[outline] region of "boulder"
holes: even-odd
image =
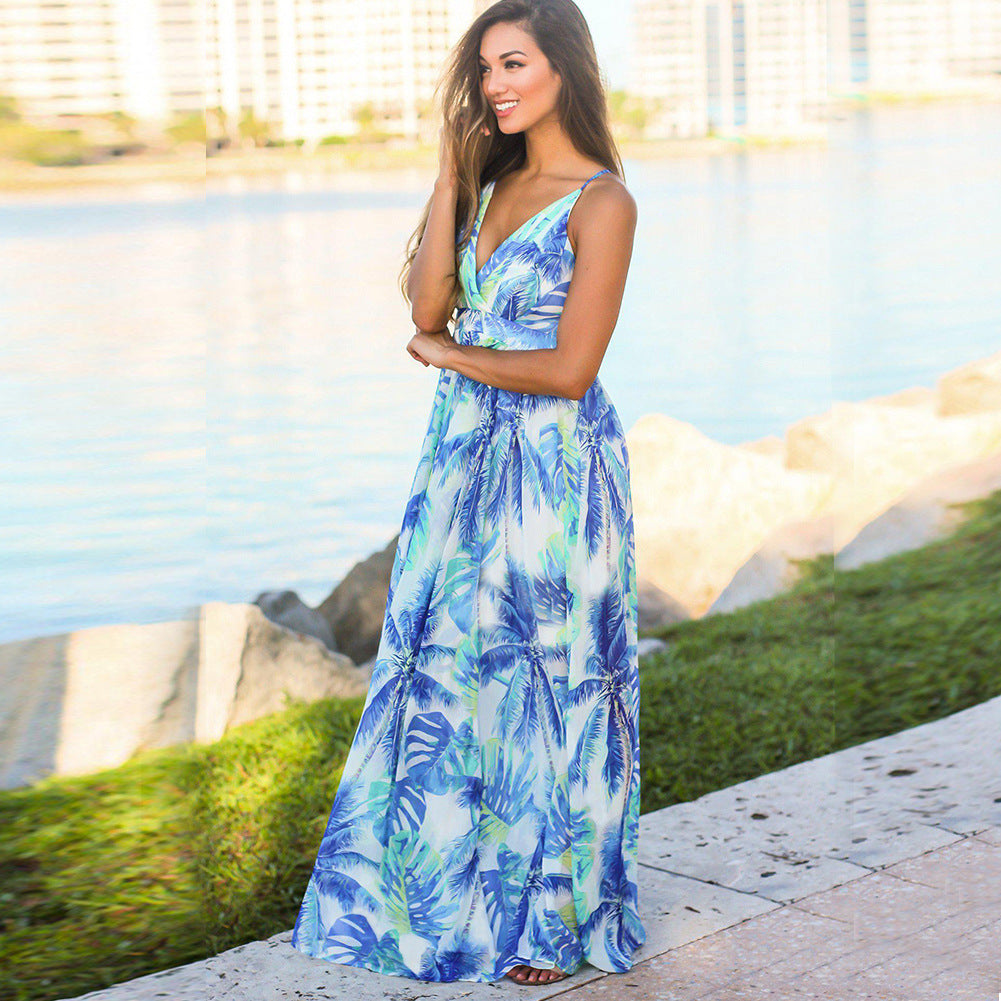
[[[644,578],[638,578],[638,630],[658,629],[691,618],[687,609],[679,602],[652,582]]]
[[[791,471],[784,468],[780,452],[726,445],[710,439],[692,426],[662,414],[642,416],[626,435],[631,474],[638,565],[644,577],[683,606],[689,615],[702,615],[736,572],[776,527],[787,522],[807,520],[819,514],[831,489],[831,476],[819,471]]]
[[[829,515],[818,519],[792,523],[781,526],[768,537],[756,553],[738,569],[734,576],[706,612],[707,615],[728,612],[774,596],[788,589],[801,576],[796,560],[814,558],[819,555],[832,553],[834,548],[834,521]]]
[[[199,675],[198,708],[195,724],[195,740],[210,742],[216,740],[232,726],[283,710],[289,697],[310,701],[331,697],[347,698],[366,694],[368,678],[346,655],[332,652],[315,637],[292,632],[268,620],[256,605],[238,605],[216,602],[202,607],[202,657]]]
[[[835,549],[840,549],[868,523],[881,514],[920,481],[944,468],[976,460],[1001,450],[1001,410],[944,417],[937,416],[937,397],[931,396],[909,406],[879,400],[856,403],[836,403],[827,413],[797,422],[788,431],[786,459],[788,468],[828,473],[833,484],[823,509],[835,519]]]
[[[984,359],[975,360],[944,375],[937,383],[938,411],[939,416],[978,413],[1001,410],[1001,352]]]
[[[825,413],[808,417],[791,425],[780,447],[774,437],[730,447],[712,441],[692,427],[663,415],[644,415],[627,434],[632,476],[638,563],[645,577],[696,615],[729,610],[778,594],[798,578],[797,560],[839,552],[930,476],[962,477],[1001,450],[1001,417],[996,390],[1001,371],[1001,354],[961,368],[940,379],[936,388],[916,387],[862,402],[836,403]],[[912,513],[904,526],[900,507],[879,528],[917,539],[939,531],[947,522],[923,507],[927,523],[922,536]],[[968,485],[955,485],[962,496],[977,490],[977,473]],[[867,551],[877,551],[871,532],[864,538]],[[882,550],[898,550],[889,537]]]
[[[317,610],[331,626],[337,648],[358,664],[368,660],[377,654],[385,616],[391,572],[399,539],[398,533],[383,550],[372,554],[355,565],[320,605]]]
[[[218,603],[202,606],[198,619],[162,623],[110,625],[0,645],[0,678],[6,694],[0,714],[0,784],[4,789],[28,785],[49,774],[84,774],[120,765],[138,751],[187,742],[216,740],[233,726],[283,709],[289,696],[308,700],[365,695],[372,665],[361,668],[314,637],[289,630],[270,621],[256,605]]]
[[[337,652],[337,647],[332,628],[329,623],[319,611],[305,604],[293,590],[263,592],[253,601],[269,620],[292,631],[305,635],[311,635],[323,642],[328,649]]]
[[[950,533],[966,517],[965,502],[984,497],[1001,489],[1001,451],[987,458],[945,469],[922,481],[886,511],[867,525],[836,555],[835,564],[840,569],[851,569],[902,552],[918,548]]]

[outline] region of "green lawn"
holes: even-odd
[[[0,997],[14,1001],[51,1001],[191,961],[292,927],[364,699],[358,699],[291,706],[286,712],[236,728],[215,744],[144,753],[120,768],[79,778],[49,778],[30,788],[0,793],[0,916]],[[660,632],[669,648],[643,661],[641,732],[644,813],[789,765],[949,714],[1001,694],[1001,497],[1000,493],[973,506],[974,516],[947,540],[850,572],[835,571],[830,557],[809,562],[804,580],[790,593],[737,612],[679,624]]]

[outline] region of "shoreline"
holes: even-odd
[[[388,144],[327,146],[309,152],[297,147],[269,147],[222,153],[209,157],[199,154],[142,154],[118,161],[72,166],[45,167],[10,161],[0,162],[0,200],[12,201],[36,194],[51,195],[88,195],[107,188],[119,193],[124,189],[167,186],[197,190],[226,189],[235,179],[246,180],[268,179],[295,173],[310,178],[325,177],[339,186],[370,185],[374,175],[390,178],[405,173],[434,173],[437,161],[437,149]],[[618,143],[623,159],[641,160],[712,154],[719,155],[752,149],[758,151],[827,145],[823,135],[769,139],[681,139]]]
[[[144,153],[122,159],[75,166],[40,166],[20,161],[0,160],[0,201],[17,201],[24,195],[92,193],[106,187],[115,189],[168,185],[173,189],[189,186],[203,191],[214,182],[238,178],[272,177],[294,171],[309,175],[327,175],[348,186],[363,179],[370,182],[372,172],[388,175],[407,171],[434,172],[437,162],[437,147],[392,139],[385,143],[330,145],[307,151],[297,146],[255,147],[208,157],[200,150],[195,153]],[[647,140],[616,139],[623,159],[641,160],[753,151],[759,152],[828,146],[827,129],[849,112],[864,107],[910,107],[947,103],[1001,104],[1001,89],[990,85],[966,91],[902,94],[890,92],[839,96],[830,101],[828,118],[793,134],[651,139]]]
[[[0,161],[0,202],[17,202],[34,196],[100,195],[104,188],[120,195],[124,189],[161,189],[226,190],[232,181],[272,178],[295,173],[312,178],[325,176],[335,186],[371,185],[373,173],[387,177],[409,172],[433,174],[437,163],[437,148],[392,140],[384,143],[319,146],[311,152],[297,146],[264,147],[222,152],[208,158],[204,153],[152,153],[92,164],[45,167],[17,161]],[[617,139],[618,148],[624,160],[649,160],[690,156],[721,155],[748,151],[775,152],[814,147],[827,148],[827,129],[846,113],[862,106],[910,106],[953,102],[996,103],[1001,97],[987,91],[955,94],[906,95],[885,94],[834,99],[829,108],[829,118],[797,134],[652,139],[648,140]]]

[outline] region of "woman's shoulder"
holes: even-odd
[[[634,226],[637,218],[637,206],[634,198],[622,178],[611,169],[588,181],[580,195],[576,200],[568,220],[567,232],[573,249],[577,244],[577,238],[583,225],[592,225],[600,227],[619,221],[628,226]]]
[[[583,201],[586,195],[592,203],[597,201],[614,206],[624,206],[630,203],[636,204],[623,179],[611,168],[596,167],[597,176],[593,176],[586,184],[579,200]]]

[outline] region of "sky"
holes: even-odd
[[[588,23],[597,51],[599,62],[608,79],[609,89],[617,89],[627,86],[626,74],[628,46],[631,24],[631,0],[575,0]]]

